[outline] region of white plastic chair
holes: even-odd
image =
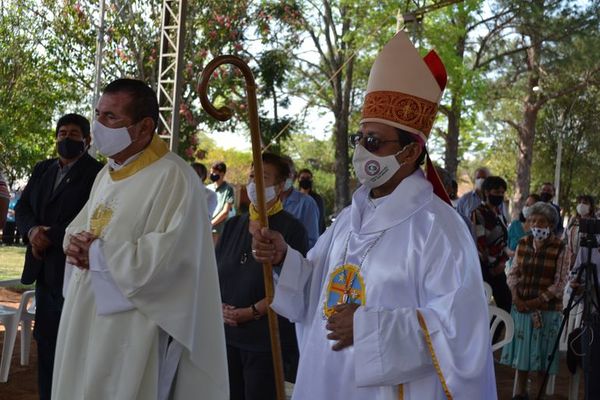
[[[551,396],[554,394],[555,385],[555,381],[556,375],[549,375],[548,380],[546,386],[546,395]],[[516,394],[517,388],[517,377],[518,371],[515,371],[514,383],[513,388],[513,396],[517,395]],[[571,395],[569,395],[569,400],[574,399],[572,400],[577,400],[577,397],[571,398]],[[557,353],[557,357],[559,356]],[[537,392],[536,395],[537,397]]]
[[[488,305],[489,311],[491,327],[490,328],[490,337],[493,338],[496,331],[499,327],[500,323],[504,323],[505,327],[504,338],[496,343],[492,344],[492,351],[496,351],[512,341],[514,334],[514,323],[512,318],[510,314],[496,306],[492,305]]]
[[[22,366],[29,365],[30,351],[33,329],[33,322],[35,319],[36,302],[35,301],[35,291],[34,290],[23,293],[22,299],[25,303],[25,307],[22,311],[20,319],[21,327],[21,357],[20,362]],[[28,306],[27,304],[31,298],[31,301]]]
[[[492,296],[493,294],[491,286],[486,282],[483,282],[484,288],[484,290],[488,304],[488,305],[492,305]]]
[[[34,291],[27,291],[22,295],[19,307],[16,309],[4,306],[0,306],[0,323],[4,325],[5,329],[4,341],[2,349],[2,356],[0,362],[0,382],[7,382],[17,331],[23,313],[27,313],[27,307],[30,299],[34,297]],[[31,330],[31,323],[27,329]]]

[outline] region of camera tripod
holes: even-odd
[[[593,332],[594,323],[593,318],[594,310],[597,314],[600,310],[598,303],[600,295],[598,284],[598,277],[596,264],[592,262],[592,250],[598,248],[595,229],[587,230],[587,224],[580,227],[580,249],[586,249],[586,262],[581,262],[579,266],[575,268],[577,275],[575,282],[582,282],[582,276],[584,283],[584,287],[582,295],[577,298],[579,290],[573,289],[571,293],[566,307],[563,311],[563,318],[552,352],[548,358],[548,363],[539,392],[536,399],[540,400],[548,380],[550,367],[559,347],[560,340],[571,312],[577,305],[583,302],[583,314],[582,318],[583,330],[582,350],[584,379],[585,383],[585,400],[593,400],[590,396],[590,391],[589,387],[592,379],[590,370],[591,346],[593,340],[600,340],[600,332]],[[598,338],[594,338],[594,333],[598,334]]]

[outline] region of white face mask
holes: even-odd
[[[481,190],[482,188],[483,183],[485,180],[485,178],[477,178],[475,181],[475,187],[477,190]]]
[[[256,185],[254,181],[250,181],[246,186],[246,190],[249,198],[252,204],[256,205],[258,202]],[[265,202],[267,203],[272,200],[277,196],[274,186],[270,186],[265,188]]]
[[[588,204],[580,203],[579,203],[576,208],[578,214],[582,216],[587,216],[590,212],[590,207]]]
[[[533,236],[535,240],[542,241],[546,239],[550,236],[550,228],[546,228],[532,227],[531,230]]]
[[[527,219],[529,216],[530,210],[530,206],[524,206],[522,209],[523,216]]]
[[[95,121],[92,128],[93,142],[96,147],[101,154],[107,157],[113,156],[128,147],[133,142],[126,127],[116,128],[110,128],[105,126],[99,122]]]
[[[402,150],[393,155],[385,156],[378,156],[370,152],[359,143],[355,150],[352,162],[357,177],[361,184],[370,189],[379,187],[386,182],[398,171],[402,164],[397,161],[396,157]]]

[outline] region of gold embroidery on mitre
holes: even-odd
[[[101,237],[104,230],[111,220],[114,212],[111,206],[103,204],[99,204],[94,211],[90,220],[90,232],[96,236]]]
[[[438,107],[437,104],[420,98],[399,92],[389,91],[374,91],[366,95],[362,113],[362,118],[376,118],[383,119],[401,124],[417,130],[428,136],[434,122]]]

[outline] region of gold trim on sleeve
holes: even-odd
[[[448,400],[452,400],[453,398],[450,392],[445,379],[442,373],[440,365],[434,350],[433,344],[424,318],[421,313],[417,310],[417,315],[420,327],[423,331],[425,338],[432,360],[434,367],[442,385],[444,391]]]

